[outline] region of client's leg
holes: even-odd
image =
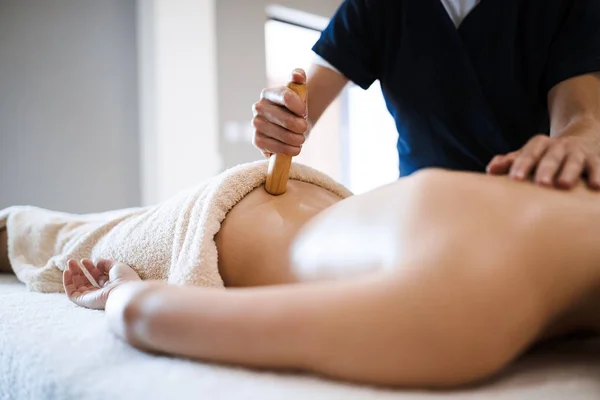
[[[7,232],[6,228],[1,228],[0,231],[0,273],[7,273],[12,272],[8,256]]]

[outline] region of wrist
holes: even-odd
[[[565,139],[576,139],[582,142],[584,147],[596,153],[600,154],[600,121],[593,118],[580,118],[575,120],[552,136]]]
[[[588,137],[598,139],[600,139],[600,119],[593,115],[579,115],[572,118],[567,125],[557,131],[556,137]]]
[[[134,345],[138,342],[136,331],[136,322],[140,320],[141,309],[140,305],[142,296],[143,297],[156,289],[162,283],[155,281],[128,281],[117,284],[110,290],[107,301],[105,310],[110,328],[118,336],[130,343]]]

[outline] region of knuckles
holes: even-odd
[[[258,117],[254,117],[251,122],[252,126],[258,131],[264,126],[264,122],[263,119],[257,116]]]
[[[287,114],[284,118],[281,119],[282,127],[297,134],[303,134],[307,131],[308,126],[307,122],[302,118]]]
[[[253,134],[252,142],[253,146],[259,149],[263,149],[263,148],[265,144],[265,140],[258,132],[255,132],[254,136]]]
[[[253,113],[254,116],[259,115],[263,112],[264,108],[262,101],[258,101],[252,105],[252,109]]]
[[[288,89],[283,94],[282,99],[285,106],[289,108],[290,104],[294,101],[296,95],[295,94],[295,93]]]

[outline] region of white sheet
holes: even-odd
[[[471,400],[556,399],[585,400],[600,399],[600,341],[572,342],[555,347],[552,352],[538,353],[530,356],[518,363],[500,378],[481,388],[449,393],[433,393],[380,390],[327,381],[312,377],[251,371],[151,355],[133,349],[114,337],[106,329],[103,312],[74,307],[62,294],[43,294],[26,292],[24,286],[11,276],[0,275],[0,399],[34,400],[53,399],[69,400],[90,399],[197,399],[321,400],[341,399],[350,400]]]

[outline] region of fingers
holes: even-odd
[[[82,293],[94,287],[100,289],[107,280],[107,276],[95,266],[93,262],[87,259],[83,259],[80,263],[73,259],[67,261],[67,267],[63,275],[63,284],[68,295],[74,294],[76,292]]]
[[[98,275],[97,271],[94,265],[88,259],[86,263],[82,262],[85,260],[82,260],[79,265],[81,271],[87,282],[83,283],[85,284],[89,283],[93,286],[97,288],[100,288],[100,286],[96,279],[93,275],[94,273]]]
[[[104,274],[108,275],[110,271],[116,263],[115,261],[106,259],[97,259],[93,261],[93,264],[95,264],[96,268]]]
[[[77,261],[72,259],[68,260],[67,267],[70,277],[72,285],[75,291],[87,284],[89,284],[89,280],[84,276],[82,271]],[[64,280],[64,273],[63,278]]]
[[[103,287],[109,279],[108,278],[108,271],[110,270],[110,266],[111,265],[107,266],[106,260],[100,260],[100,262],[95,263],[88,259],[82,259],[81,263],[85,268],[93,279],[89,281],[98,288]]]
[[[299,134],[302,138],[308,129],[308,124],[307,120],[290,113],[282,107],[265,101],[260,101],[254,104],[253,109],[254,116],[253,125],[258,117],[269,123],[270,126],[282,128],[293,133]],[[269,132],[263,131],[264,134]],[[301,144],[303,143],[304,139],[303,139]]]
[[[590,149],[589,143],[579,137],[569,137],[553,138],[543,135],[538,135],[529,141],[520,151],[494,157],[487,167],[487,172],[491,174],[504,174],[508,172],[511,178],[519,180],[527,179],[533,171],[535,171],[534,182],[544,186],[554,186],[558,188],[572,189],[587,172],[587,181],[589,189],[600,190],[600,157]]]
[[[293,116],[293,114],[281,112],[282,108],[272,104],[259,103],[255,104],[255,116],[252,122],[254,129],[253,144],[262,151],[264,155],[268,157],[273,153],[284,154],[291,156],[295,156],[299,154],[302,146],[306,139],[304,133],[308,127],[306,120]]]
[[[300,147],[304,144],[305,140],[304,134],[295,133],[291,131],[273,123],[266,118],[258,115],[253,121],[253,125],[257,132],[271,138],[293,147]]]
[[[512,152],[505,155],[496,155],[488,165],[486,169],[487,173],[494,175],[503,175],[508,174],[513,163],[518,153],[519,152]]]
[[[578,180],[581,176],[584,170],[585,166],[585,158],[584,154],[580,153],[571,153],[566,159],[563,167],[558,179],[557,183],[559,187],[567,189],[572,188],[576,184]]]
[[[73,300],[85,293],[95,289],[84,276],[80,273],[80,269],[75,260],[69,260],[68,266],[63,273],[63,285],[67,296]]]
[[[546,186],[553,186],[557,175],[561,170],[567,154],[567,149],[565,145],[561,144],[557,144],[548,149],[540,162],[536,170],[535,179],[536,183]]]
[[[262,150],[263,154],[264,154],[268,157],[273,154],[284,154],[293,157],[297,156],[301,151],[301,147],[293,146],[288,145],[280,141],[267,136],[261,132],[257,132],[253,138],[253,142],[254,146],[260,149],[269,149],[267,150]]]
[[[87,259],[83,259],[82,258],[81,263],[93,278],[97,280],[103,273],[91,260]]]
[[[549,144],[549,138],[539,135],[530,140],[523,148],[519,154],[515,159],[509,173],[510,177],[514,179],[521,180],[528,178],[532,171],[537,165],[539,161],[546,151]]]
[[[67,268],[67,269],[64,270],[63,275],[63,285],[67,296],[71,297],[73,292],[75,291],[75,287],[73,281],[73,274],[71,270]]]
[[[295,68],[292,72],[290,76],[290,81],[294,83],[303,84],[301,83],[306,83],[306,78],[307,80],[306,74],[304,70],[300,68]]]
[[[67,267],[63,273],[63,283],[67,296],[71,301],[80,306],[93,309],[104,309],[110,290],[110,286],[104,286],[108,279],[105,273],[113,268],[114,262],[107,260],[99,260],[98,266],[88,259],[83,259],[79,264],[76,260],[70,259],[67,263]],[[96,287],[91,283],[96,277],[104,287]],[[90,281],[89,277],[93,278]]]
[[[600,190],[600,157],[590,157],[586,162],[586,168],[588,176],[588,184],[590,188],[596,190]]]
[[[75,278],[76,276],[80,276],[82,273],[78,265],[77,261],[73,259],[69,259],[67,263],[67,268],[70,272],[72,277]]]
[[[253,143],[267,158],[274,153],[296,156],[300,153],[302,144],[306,141],[305,133],[308,129],[308,124],[307,120],[290,112],[283,107],[272,103],[266,99],[262,100],[254,104],[253,109],[254,116],[252,123],[254,128]],[[296,93],[290,92],[295,96],[297,97]]]
[[[286,86],[282,86],[275,88],[264,89],[261,93],[259,101],[253,105],[253,118],[252,123],[254,127],[253,143],[267,158],[276,153],[294,156],[298,155],[305,140],[305,135],[309,127],[307,117],[307,103],[294,91]],[[294,69],[290,76],[290,81],[296,83],[305,83],[307,79],[306,74],[303,69]]]
[[[306,106],[304,102],[297,93],[287,87],[277,87],[279,88],[266,89],[261,92],[260,100],[265,100],[275,105],[283,107],[293,113],[302,118],[306,117]]]

